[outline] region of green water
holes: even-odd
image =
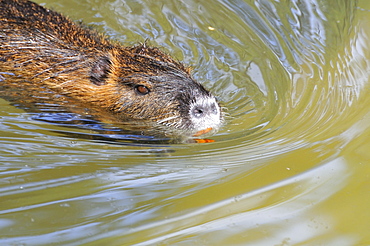
[[[117,144],[77,137],[68,133],[88,135],[96,133],[90,129],[69,128],[35,120],[34,114],[22,110],[4,100],[0,101],[0,245],[274,245],[370,245],[370,99],[369,95],[370,83],[370,1],[272,1],[159,1],[44,0],[38,2],[92,26],[114,39],[129,45],[147,40],[152,45],[158,46],[178,59],[194,67],[194,77],[218,97],[228,114],[225,126],[212,138],[216,142],[207,144]]]

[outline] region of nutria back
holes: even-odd
[[[210,129],[217,130],[221,124],[222,118],[220,107],[214,97],[191,77],[190,69],[156,48],[143,45],[128,47],[108,40],[104,36],[73,22],[59,13],[45,8],[27,0],[0,0],[0,74],[11,74],[18,78],[16,83],[12,80],[7,78],[0,80],[0,84],[4,86],[21,88],[35,92],[49,90],[80,103],[94,111],[112,116],[117,122],[132,121],[146,121],[182,131],[191,134]]]

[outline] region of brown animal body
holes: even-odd
[[[59,13],[52,11],[26,0],[0,0],[0,76],[5,77],[0,82],[0,86],[17,87],[31,90],[35,93],[47,90],[84,105],[94,111],[110,115],[116,122],[135,121],[147,121],[191,134],[196,134],[210,129],[217,130],[222,122],[222,116],[220,107],[213,96],[191,77],[189,69],[156,48],[143,45],[129,47],[109,41],[103,36],[96,33],[73,22]],[[17,78],[16,83],[8,78],[7,74],[12,74]]]

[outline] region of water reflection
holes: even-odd
[[[316,205],[324,202],[347,184],[348,174],[348,168],[346,162],[342,159],[336,159],[312,170],[257,190],[236,196],[204,207],[195,211],[170,219],[136,228],[137,231],[144,230],[143,234],[152,234],[150,230],[157,232],[162,231],[160,227],[169,228],[178,228],[177,224],[180,223],[185,229],[168,234],[161,235],[152,239],[137,245],[151,245],[163,242],[169,244],[176,243],[176,237],[189,237],[194,241],[213,242],[217,241],[220,245],[227,245],[234,241],[235,237],[242,235],[253,245],[297,244],[309,242],[311,238],[329,234],[334,232],[335,220],[327,214],[317,215],[321,213],[315,209]],[[339,241],[341,245],[352,245],[357,240],[350,235],[341,235],[333,241],[325,236],[320,242],[326,245],[334,245]],[[214,231],[218,232],[215,240]],[[262,204],[270,204],[265,206]]]

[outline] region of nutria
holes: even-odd
[[[74,22],[68,18],[58,13],[26,0],[0,0],[0,74],[12,74],[18,78],[16,84],[7,78],[0,79],[0,85],[10,87],[25,88],[24,90],[42,91],[49,90],[86,106],[113,116],[116,121],[146,121],[182,131],[192,135],[199,135],[210,130],[217,130],[222,122],[222,114],[218,102],[202,85],[192,79],[189,68],[169,56],[157,48],[143,44],[135,46],[124,46],[108,39],[92,30]]]

